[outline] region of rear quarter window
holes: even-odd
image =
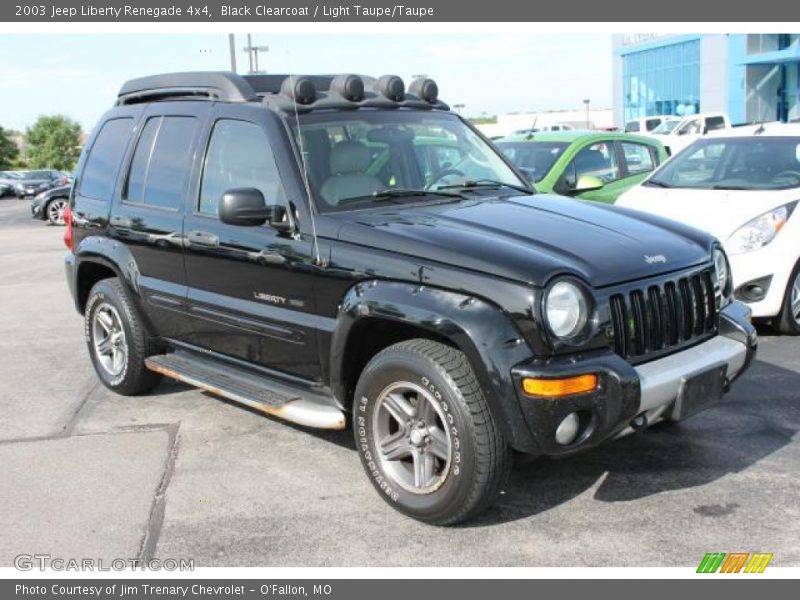
[[[79,184],[79,192],[81,196],[106,202],[110,200],[115,185],[117,172],[133,128],[133,118],[126,117],[111,119],[105,122],[96,137],[87,157],[86,162]]]

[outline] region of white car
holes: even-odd
[[[694,141],[708,133],[732,128],[727,114],[707,112],[690,115],[682,117],[672,117],[665,119],[663,123],[648,133],[650,135],[661,142],[670,154],[674,155]]]
[[[729,257],[736,297],[750,305],[755,318],[771,320],[779,331],[790,334],[800,335],[800,157],[800,125],[770,123],[711,133],[698,140],[665,163],[642,183],[620,196],[615,205],[652,213],[709,231],[721,241]]]
[[[672,120],[681,120],[665,115],[654,115],[652,116],[635,118],[626,122],[624,129],[625,132],[630,133],[642,133],[651,132],[662,125],[665,121]]]

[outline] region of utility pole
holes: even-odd
[[[590,130],[590,99],[584,99],[583,102],[585,104],[586,108],[586,128]]]
[[[228,33],[229,43],[230,58],[231,70],[235,74],[237,71],[236,61],[235,44],[235,34],[231,33],[229,35]]]
[[[251,34],[247,34],[247,45],[244,49],[244,51],[248,52],[249,64],[249,74],[255,74],[260,72],[258,60],[259,52],[269,52],[269,46],[253,46],[252,41]]]
[[[459,115],[461,114],[461,110],[465,108],[466,105],[462,103],[457,103],[459,104],[453,104],[453,108],[456,109],[456,110]]]

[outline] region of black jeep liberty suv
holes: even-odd
[[[159,75],[128,81],[84,148],[66,217],[67,277],[78,311],[85,316],[85,336],[93,365],[105,386],[120,394],[138,394],[154,388],[163,374],[306,427],[341,429],[351,425],[363,467],[381,497],[401,512],[428,523],[447,525],[471,518],[492,504],[504,485],[514,453],[564,456],[660,421],[684,419],[718,401],[755,355],[756,337],[746,307],[732,298],[728,261],[716,240],[698,230],[642,213],[535,192],[516,169],[479,133],[438,99],[435,81],[419,78],[407,88],[399,77],[240,75],[202,72]]]

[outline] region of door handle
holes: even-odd
[[[209,246],[219,246],[219,237],[216,235],[208,232],[200,231],[191,231],[187,234],[187,238],[190,243]]]

